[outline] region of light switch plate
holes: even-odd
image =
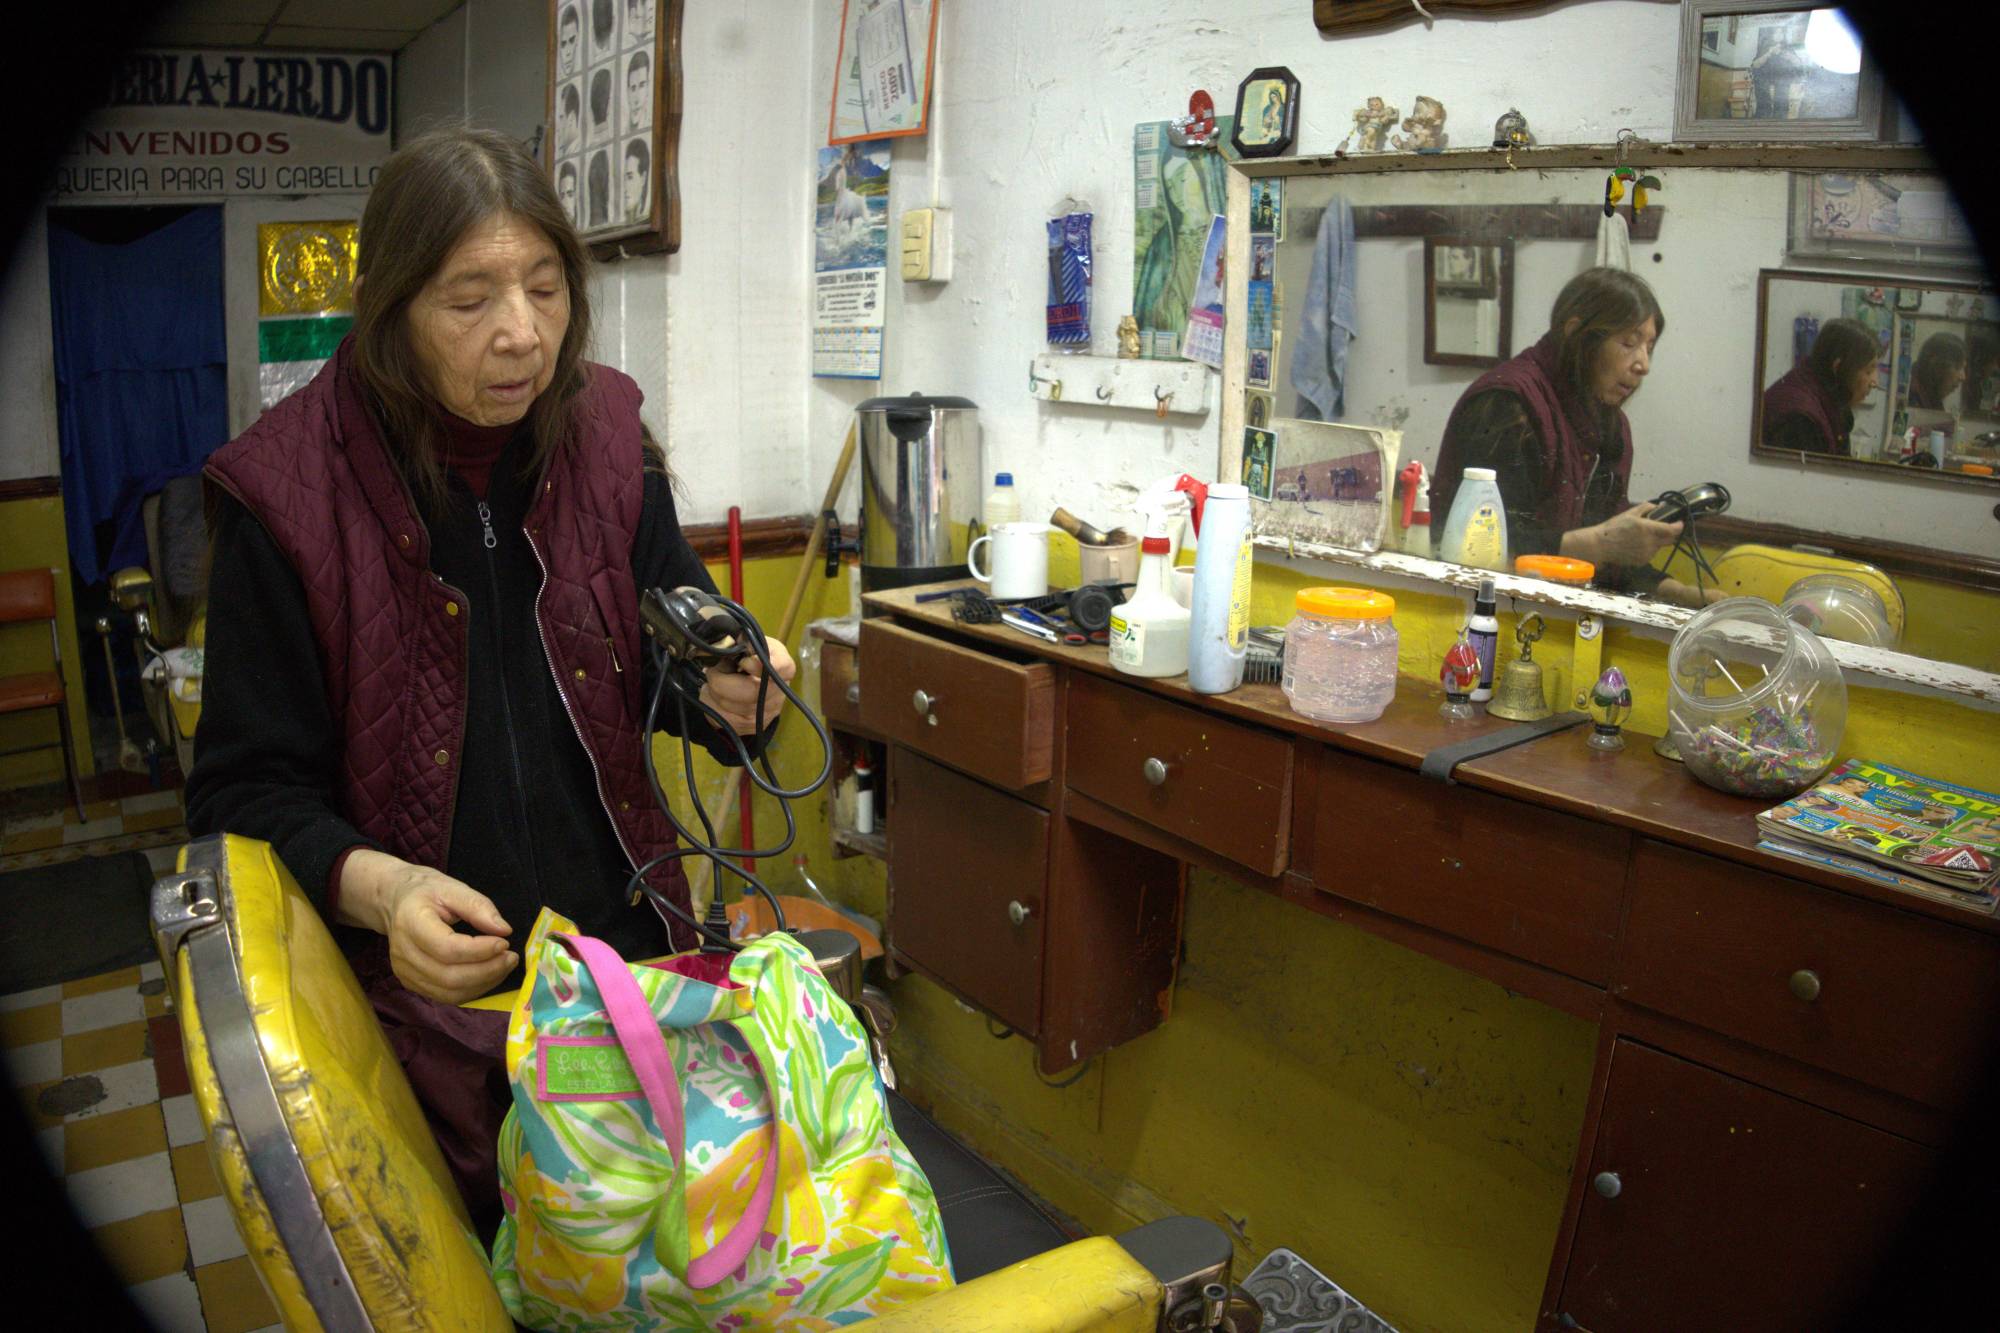
[[[900,229],[901,277],[906,281],[945,282],[950,277],[950,210],[941,208],[908,209],[902,216]]]

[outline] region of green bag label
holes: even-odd
[[[544,1101],[627,1100],[643,1096],[636,1074],[615,1037],[542,1037],[538,1042],[538,1094]]]

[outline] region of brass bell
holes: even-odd
[[[1538,613],[1530,613],[1517,624],[1516,637],[1520,644],[1520,657],[1506,665],[1487,708],[1488,715],[1523,722],[1539,720],[1551,716],[1552,710],[1546,700],[1541,666],[1532,660],[1532,643],[1541,637],[1544,623]]]

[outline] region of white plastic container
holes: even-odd
[[[855,788],[854,831],[860,834],[872,834],[874,830],[874,812],[873,771],[864,760],[857,760],[852,769]]]
[[[1294,711],[1308,717],[1339,724],[1375,721],[1387,709],[1395,694],[1399,637],[1393,623],[1394,600],[1386,594],[1355,588],[1320,587],[1300,590],[1295,597],[1296,616],[1286,628],[1281,686]]]
[[[1438,543],[1437,558],[1445,562],[1498,571],[1508,571],[1508,538],[1504,503],[1493,468],[1466,468]]]
[[[1240,687],[1244,673],[1252,576],[1249,489],[1242,484],[1218,483],[1209,485],[1198,542],[1191,595],[1188,675],[1190,688],[1199,693],[1220,694]]]
[[[1002,472],[995,475],[994,482],[985,499],[982,510],[982,517],[986,531],[991,532],[1000,524],[1020,521],[1021,512],[1011,473]]]
[[[1109,623],[1109,658],[1115,669],[1137,676],[1158,678],[1179,675],[1188,669],[1190,611],[1175,600],[1168,584],[1171,543],[1167,537],[1149,536],[1143,540],[1139,572],[1132,598],[1114,609]]]

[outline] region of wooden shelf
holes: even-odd
[[[831,842],[837,851],[855,855],[868,855],[886,861],[888,852],[886,834],[879,831],[865,834],[846,828],[835,826],[830,831]]]

